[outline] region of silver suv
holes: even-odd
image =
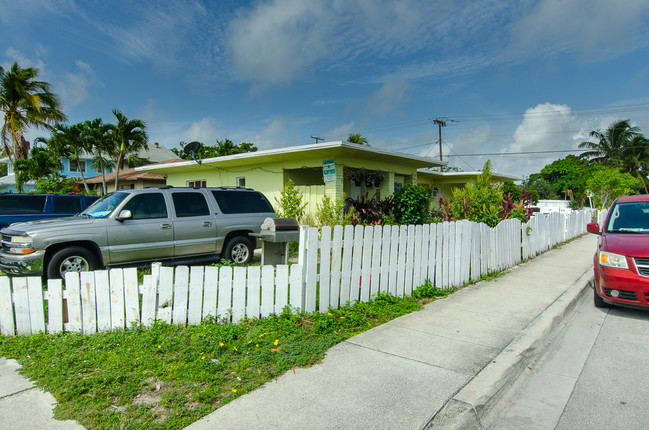
[[[167,187],[118,191],[103,197],[82,212],[72,217],[13,224],[1,230],[3,247],[0,253],[0,270],[8,274],[27,275],[44,275],[48,278],[62,278],[66,272],[93,270],[98,268],[138,264],[156,261],[178,264],[206,262],[221,257],[242,265],[251,261],[257,243],[250,233],[258,233],[265,218],[275,216],[272,206],[261,192],[243,188],[182,188]]]

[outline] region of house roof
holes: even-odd
[[[355,144],[343,141],[331,141],[322,143],[274,149],[203,159],[201,165],[212,165],[218,167],[229,167],[242,166],[261,161],[265,162],[277,162],[291,160],[302,160],[306,157],[326,159],[346,156],[364,160],[386,161],[416,168],[423,167],[439,167],[447,164],[431,158],[404,153],[389,151],[370,146]],[[136,171],[162,171],[167,172],[172,171],[179,173],[193,171],[201,167],[193,160],[183,160],[177,162],[173,161],[169,162],[137,167]]]
[[[460,183],[464,184],[470,180],[474,180],[478,176],[482,174],[482,171],[460,172],[445,172],[433,171],[426,169],[418,169],[418,175],[433,177],[437,182],[444,183]],[[500,182],[515,181],[520,180],[521,178],[514,176],[496,172],[492,172],[492,181]]]
[[[145,181],[166,183],[165,175],[161,173],[149,172],[142,172],[136,171],[134,168],[119,170],[119,179],[121,182],[134,181]],[[86,183],[91,184],[102,184],[102,174],[86,179]],[[117,173],[113,172],[105,175],[106,182],[114,182],[116,174]]]
[[[178,156],[169,149],[161,145],[157,144],[147,144],[148,149],[139,149],[136,155],[141,158],[149,159],[151,163],[157,163],[162,162],[173,159],[178,159]],[[92,159],[96,154],[91,154],[84,151],[81,155],[81,159]]]

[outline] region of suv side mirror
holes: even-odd
[[[588,223],[587,226],[587,231],[590,233],[597,234],[601,234],[600,232],[600,228],[598,224],[599,223]]]
[[[117,221],[123,221],[127,219],[132,219],[132,214],[130,210],[122,210],[118,215],[116,218]]]

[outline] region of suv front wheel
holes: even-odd
[[[55,253],[50,260],[47,266],[47,278],[51,279],[64,278],[66,273],[71,272],[92,271],[98,268],[95,256],[88,249],[81,247],[68,247],[60,250]]]
[[[236,236],[228,241],[224,249],[223,258],[231,261],[238,265],[251,263],[254,252],[254,247],[251,240],[247,237],[243,236]]]

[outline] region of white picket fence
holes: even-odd
[[[535,216],[526,225],[517,220],[506,220],[494,228],[467,221],[413,226],[343,226],[317,228],[301,227],[299,262],[293,265],[234,267],[167,267],[153,266],[152,275],[145,276],[142,284],[138,285],[136,268],[66,274],[65,289],[61,280],[49,280],[45,292],[38,277],[0,277],[0,334],[6,335],[69,331],[87,334],[129,327],[134,324],[152,325],[155,320],[178,324],[198,324],[209,316],[228,321],[262,317],[281,312],[286,306],[310,312],[337,308],[349,302],[367,301],[378,292],[388,292],[397,296],[408,295],[428,279],[440,288],[459,286],[492,272],[506,269],[549,249],[554,245],[585,233],[591,214],[586,211],[567,215],[555,213],[546,216]]]

